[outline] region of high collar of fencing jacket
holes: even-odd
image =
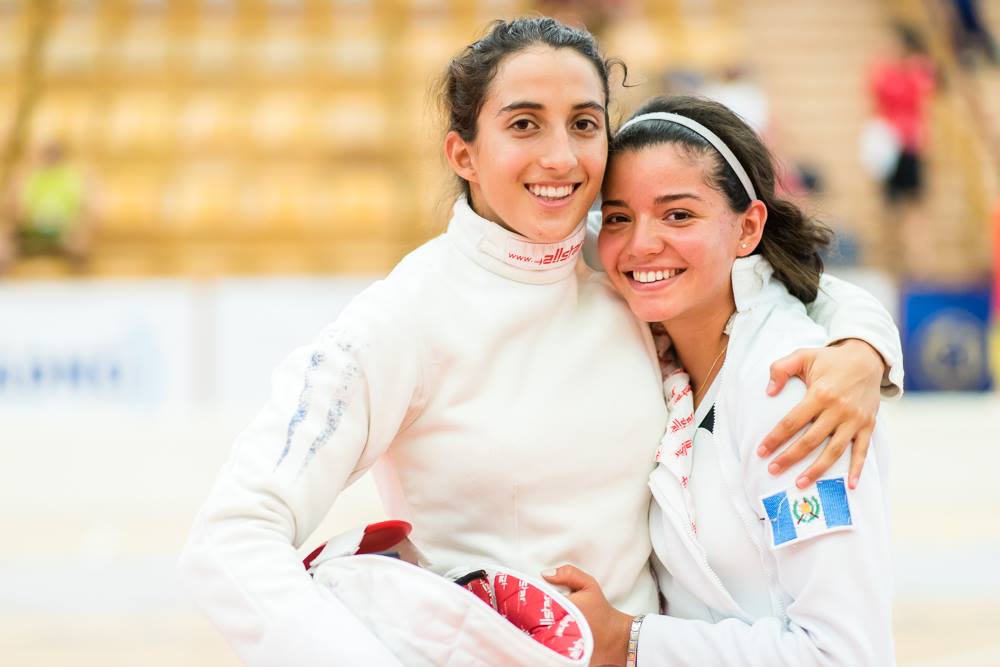
[[[585,220],[581,221],[570,236],[556,243],[537,243],[483,218],[474,212],[463,196],[457,200],[453,208],[453,215],[448,228],[448,235],[460,251],[478,265],[493,273],[517,282],[533,284],[548,284],[558,282],[573,274],[580,256],[586,234]]]
[[[744,258],[739,258],[734,261],[731,274],[734,298],[737,313],[744,313],[760,303],[766,303],[782,297],[789,298],[787,290],[779,280],[772,280],[774,270],[770,263],[761,255],[752,255]]]

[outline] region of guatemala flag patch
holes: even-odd
[[[819,481],[805,489],[791,488],[760,498],[763,508],[771,528],[773,547],[777,548],[797,543],[815,536],[853,528],[853,521],[844,476]]]

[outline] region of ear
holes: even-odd
[[[477,182],[477,173],[473,161],[473,154],[470,144],[463,139],[454,131],[448,131],[444,141],[444,154],[450,166],[457,175],[468,182]]]
[[[767,218],[767,208],[761,200],[754,200],[743,215],[740,225],[740,234],[737,255],[741,257],[746,257],[753,253],[760,241]]]

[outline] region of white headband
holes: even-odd
[[[747,173],[735,155],[729,148],[715,133],[696,121],[684,116],[673,113],[663,112],[651,112],[636,117],[629,120],[618,129],[617,135],[621,134],[627,128],[638,123],[650,120],[661,120],[671,122],[688,128],[703,137],[720,153],[737,176],[751,200],[757,200],[755,190]]]

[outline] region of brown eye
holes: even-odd
[[[599,126],[596,122],[588,118],[582,118],[575,121],[573,125],[576,130],[584,132],[589,132],[597,130]]]
[[[520,131],[525,131],[530,130],[534,126],[533,122],[527,119],[520,119],[513,122],[511,126],[514,129]]]

